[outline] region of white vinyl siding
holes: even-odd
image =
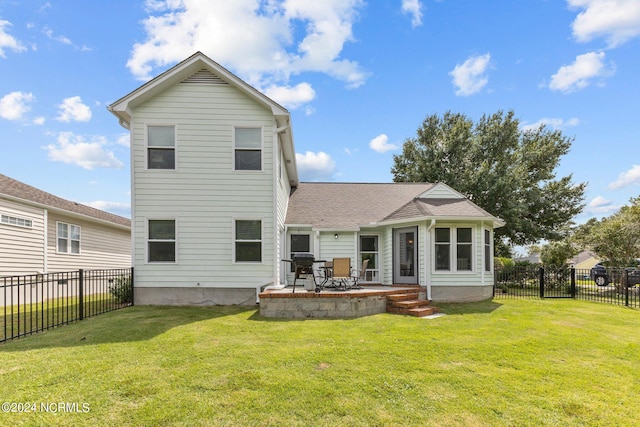
[[[274,219],[279,211],[274,207],[276,191],[273,186],[274,134],[275,121],[271,111],[231,85],[177,84],[135,108],[131,124],[132,140],[132,174],[134,205],[134,255],[136,271],[136,287],[204,287],[255,288],[256,284],[275,277],[273,267],[279,256],[275,251]],[[178,144],[177,169],[170,174],[146,169],[144,132],[146,124],[175,123]],[[179,225],[177,244],[178,263],[173,264],[146,264],[145,218],[176,218]],[[262,171],[250,173],[232,173],[234,156],[233,127],[263,128]],[[234,263],[234,232],[233,221],[242,215],[249,215],[262,220],[262,263]],[[286,187],[280,194],[285,195]]]
[[[44,252],[44,240],[45,226],[43,209],[20,205],[0,198],[0,210],[5,216],[30,220],[31,227],[18,226],[4,222],[0,222],[0,276],[31,274],[43,272],[45,267]]]

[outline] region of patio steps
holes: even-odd
[[[388,313],[409,315],[417,317],[425,317],[439,312],[438,308],[430,305],[429,300],[420,300],[417,291],[408,291],[406,292],[387,296],[387,304],[386,309]]]

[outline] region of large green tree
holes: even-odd
[[[640,256],[640,197],[630,199],[630,205],[622,207],[618,212],[600,220],[593,218],[577,228],[572,238],[582,246],[592,251],[603,259],[608,261],[611,266],[617,267],[636,266],[637,260]]]
[[[558,178],[556,173],[561,157],[569,152],[572,140],[557,130],[550,130],[544,125],[532,130],[523,130],[513,111],[506,112],[499,111],[491,115],[483,115],[476,124],[463,114],[448,112],[441,117],[437,115],[427,116],[417,131],[417,136],[404,141],[402,154],[394,156],[393,175],[395,182],[443,182],[460,192],[482,208],[506,221],[506,226],[496,230],[496,239],[511,245],[526,245],[545,239],[551,241],[563,238],[567,233],[573,217],[583,209],[586,183],[573,184],[571,175]]]

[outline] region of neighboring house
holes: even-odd
[[[574,268],[578,270],[589,270],[601,261],[592,251],[584,250],[568,261],[569,265]]]
[[[131,243],[130,220],[93,208],[60,198],[8,177],[0,174],[0,276],[19,275],[77,270],[82,269],[126,268],[131,266]]]
[[[425,286],[430,299],[464,301],[491,298],[493,282],[493,229],[504,223],[464,198],[461,194],[443,184],[375,184],[299,183],[297,172],[290,117],[288,111],[203,54],[198,52],[109,106],[124,127],[130,130],[132,169],[132,205],[136,304],[255,304],[258,293],[267,286],[281,286],[292,282],[291,266],[283,262],[294,252],[313,252],[317,259],[348,256],[356,268],[363,259],[370,259],[366,282],[381,284],[408,284]]]

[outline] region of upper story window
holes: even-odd
[[[147,133],[148,138],[147,145],[147,165],[148,169],[175,169],[175,126],[147,126]]]
[[[262,170],[262,128],[246,128],[236,127],[234,137],[234,170],[253,170],[258,171]]]
[[[175,262],[176,258],[176,227],[175,220],[148,220],[148,262]]]
[[[80,226],[59,222],[57,224],[57,252],[59,253],[80,254],[80,240],[81,230]]]
[[[31,228],[32,226],[32,220],[23,218],[16,217],[8,215],[3,214],[1,215],[0,216],[0,223],[17,226],[22,227]]]

